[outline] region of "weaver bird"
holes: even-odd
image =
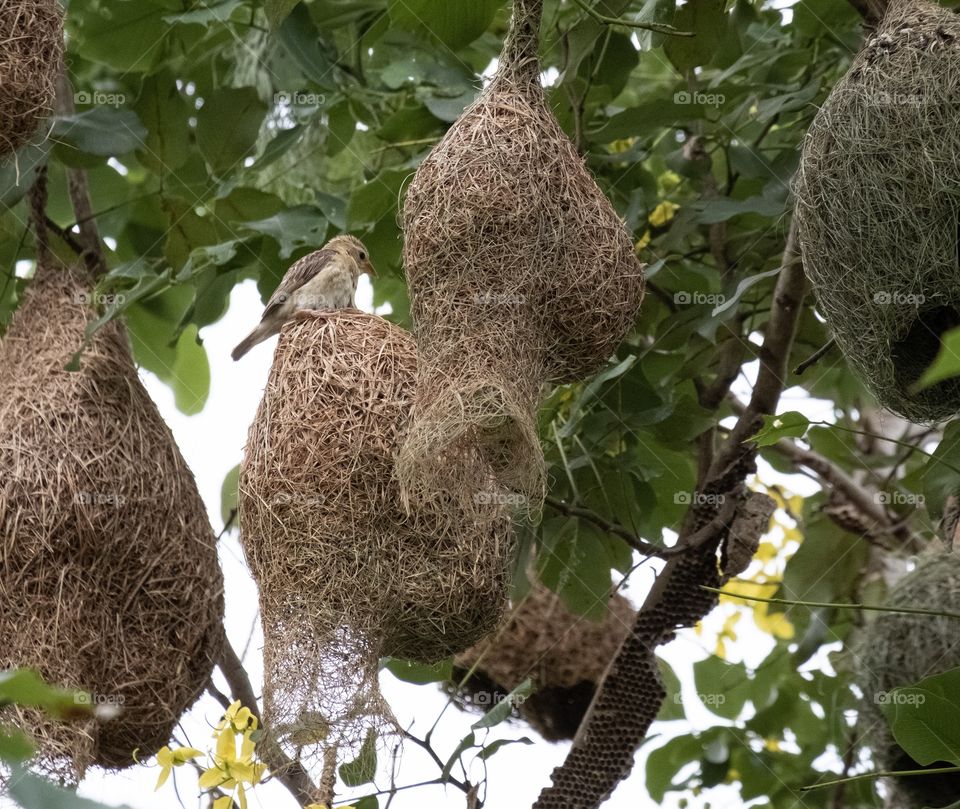
[[[282,326],[298,311],[327,311],[355,307],[354,297],[359,276],[364,273],[376,276],[366,248],[360,240],[350,235],[341,235],[332,239],[321,249],[307,255],[291,266],[266,306],[260,324],[232,351],[232,359],[238,360],[257,344],[280,332]]]

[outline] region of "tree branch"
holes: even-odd
[[[629,633],[609,666],[580,727],[565,762],[552,772],[552,784],[543,789],[533,809],[596,809],[631,771],[636,749],[644,739],[666,695],[656,662],[655,648],[673,638],[677,629],[693,625],[716,605],[717,594],[700,589],[722,580],[717,556],[729,538],[731,526],[748,495],[743,481],[755,466],[756,447],[748,441],[762,415],[774,412],[786,383],[788,362],[805,293],[805,279],[797,248],[795,219],[791,224],[763,342],[759,352],[760,369],[752,397],[708,470],[702,469],[697,489],[714,497],[699,499],[690,506],[678,544],[686,550],[669,560],[652,587]]]
[[[317,801],[319,791],[299,762],[290,759],[277,743],[266,733],[260,743],[263,759],[276,779],[285,786],[301,805],[306,805]],[[248,708],[262,726],[262,718],[257,699],[248,676],[241,661],[224,633],[221,655],[218,666],[226,679],[235,700],[239,700],[243,706]]]
[[[76,240],[81,248],[81,256],[88,267],[97,277],[107,273],[107,267],[97,225],[93,213],[86,173],[83,169],[67,168],[68,189],[76,220],[79,224],[79,239]],[[72,86],[66,68],[58,75],[56,91],[55,110],[57,117],[68,117],[73,115],[75,111]]]

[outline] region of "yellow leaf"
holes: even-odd
[[[678,204],[668,201],[663,201],[656,206],[649,216],[648,220],[651,226],[658,227],[665,225],[673,219],[676,212],[680,207]]]
[[[679,175],[672,171],[668,170],[661,174],[658,178],[658,186],[661,193],[668,194],[678,188],[682,181]]]
[[[651,234],[649,230],[646,230],[640,238],[635,244],[635,250],[638,252],[643,250],[650,244],[651,240]]]

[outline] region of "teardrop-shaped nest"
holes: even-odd
[[[33,137],[43,120],[51,114],[55,93],[55,82],[63,60],[63,15],[57,0],[0,0],[0,159],[17,149]]]
[[[520,716],[547,740],[556,741],[574,737],[606,670],[633,625],[636,609],[619,593],[610,598],[606,615],[599,622],[572,613],[555,593],[536,581],[528,594],[519,601],[498,630],[456,658],[451,689],[459,706],[485,712],[528,678],[534,683],[535,691],[516,706]]]
[[[90,764],[116,770],[134,764],[133,753],[144,759],[167,743],[177,722],[204,689],[219,653],[222,634],[223,582],[212,531],[196,485],[167,427],[136,374],[123,325],[114,321],[97,331],[77,373],[65,370],[95,314],[89,306],[91,283],[83,270],[41,266],[0,345],[0,639],[0,668],[33,667],[49,682],[88,691],[94,704],[119,708],[118,718],[59,723],[29,711],[3,710],[0,721],[12,721],[39,741],[38,767],[66,781],[79,781]]]
[[[488,503],[484,512],[465,512],[455,497],[443,492],[407,512],[394,473],[394,460],[412,400],[417,361],[415,343],[405,331],[376,316],[347,310],[320,316],[305,314],[283,328],[264,396],[249,435],[240,476],[241,534],[249,566],[259,585],[265,644],[265,725],[297,757],[313,761],[321,737],[343,751],[363,741],[369,728],[390,717],[377,686],[380,657],[390,656],[429,664],[463,650],[497,626],[506,604],[513,539],[511,523],[495,492],[492,472],[476,452],[458,465],[473,475],[473,490]]]
[[[816,291],[818,303],[848,361],[883,405],[915,421],[937,421],[960,413],[960,381],[951,379],[917,393],[914,386],[939,352],[943,332],[960,325],[960,205],[956,192],[960,177],[960,16],[925,0],[893,0],[883,20],[817,114],[805,140],[796,186],[799,233],[805,269]]]
[[[863,695],[859,729],[872,749],[878,771],[921,769],[895,742],[881,706],[895,697],[891,693],[895,688],[912,685],[925,678],[960,666],[960,619],[918,614],[882,613],[869,624],[857,655],[857,663]],[[885,605],[896,608],[915,608],[960,613],[960,557],[953,553],[938,553],[924,557],[891,591]],[[901,805],[906,809],[946,806],[955,802],[960,792],[960,772],[898,779],[896,786],[903,796]]]
[[[543,459],[537,436],[536,414],[544,383],[578,380],[602,368],[632,327],[643,296],[643,272],[627,230],[552,113],[541,85],[536,54],[541,0],[516,0],[513,22],[495,78],[422,163],[408,189],[403,215],[404,257],[421,364],[411,428],[401,456],[400,475],[406,490],[416,499],[449,478],[452,471],[437,460],[465,446],[480,446],[503,485],[526,497],[531,510],[538,509],[543,497]]]

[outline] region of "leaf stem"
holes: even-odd
[[[671,25],[663,23],[641,21],[603,15],[590,6],[583,0],[573,0],[581,9],[597,22],[608,25],[617,25],[646,30],[670,36],[694,37],[696,33],[688,31],[680,31]]]
[[[837,785],[859,781],[870,780],[887,777],[919,776],[960,772],[960,766],[953,766],[940,768],[898,771],[876,771],[800,787],[800,791],[805,792]]]

